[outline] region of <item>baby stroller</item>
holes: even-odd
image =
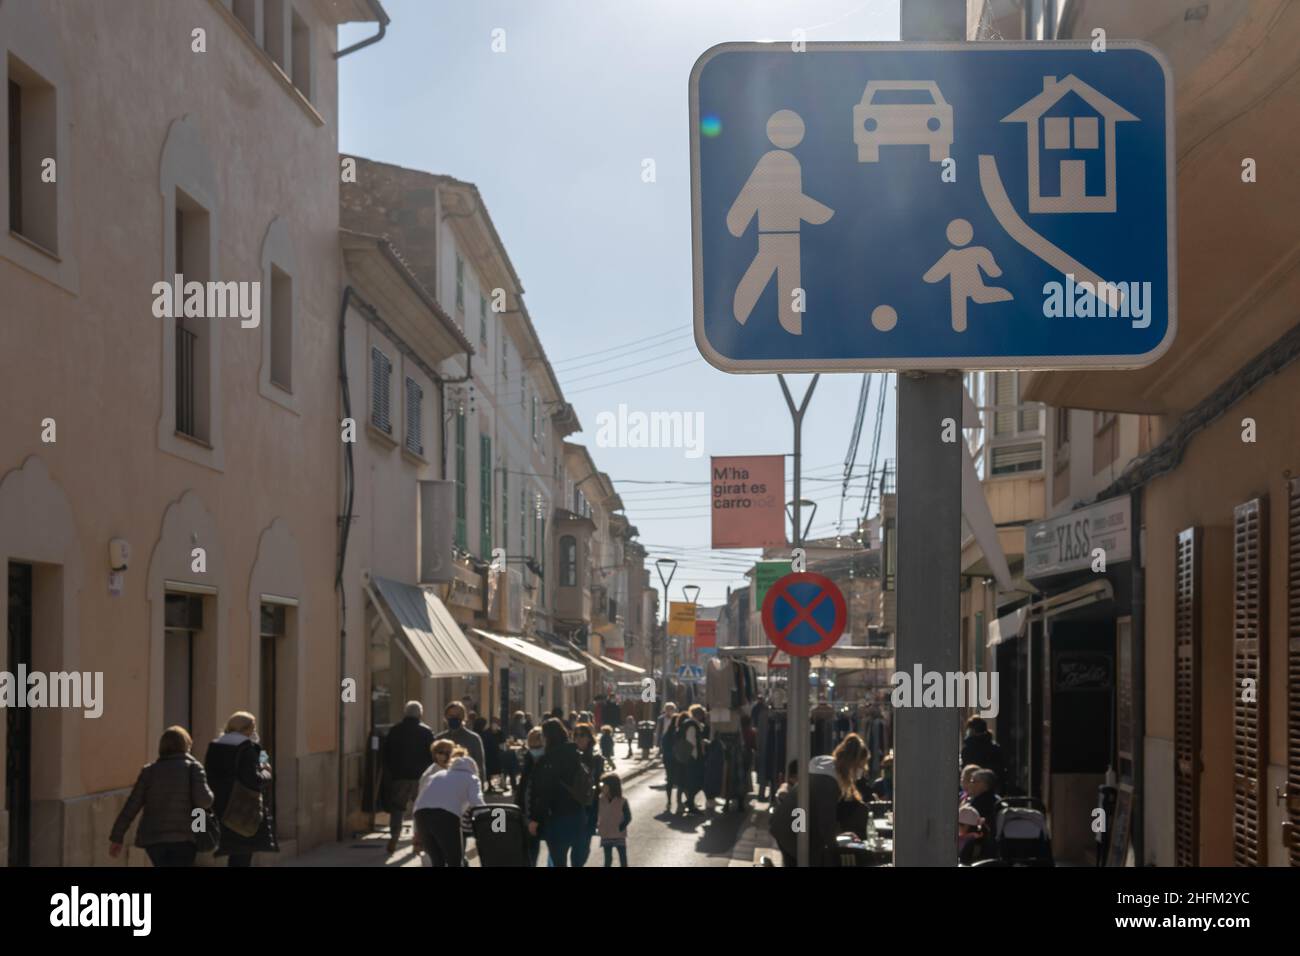
[[[1054,866],[1044,804],[1039,800],[1031,797],[1004,797],[999,801],[994,832],[995,858],[978,861],[972,865],[1017,866]]]
[[[522,812],[517,806],[509,804],[490,804],[473,808],[469,814],[470,824],[478,851],[480,865],[484,867],[528,867],[527,830]]]

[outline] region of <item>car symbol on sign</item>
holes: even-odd
[[[944,99],[936,83],[932,81],[871,81],[866,85],[861,102],[853,108],[854,141],[858,146],[858,162],[876,162],[879,158],[879,146],[922,145],[929,147],[929,161],[937,162],[948,157],[953,138],[952,125],[953,109]],[[876,93],[883,90],[908,90],[928,93],[931,103],[886,104],[874,102]]]

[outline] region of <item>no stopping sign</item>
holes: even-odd
[[[762,604],[762,618],[765,631],[772,643],[792,656],[811,657],[823,653],[833,646],[842,634],[846,625],[847,613],[843,595],[835,583],[825,576],[810,572],[787,574],[769,588]]]

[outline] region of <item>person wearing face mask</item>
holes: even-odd
[[[436,735],[435,740],[447,739],[464,748],[475,763],[480,781],[485,779],[485,755],[483,742],[480,736],[465,726],[466,708],[460,701],[454,701],[445,708],[444,715],[448,729]]]
[[[526,735],[527,748],[522,757],[520,774],[517,786],[512,791],[516,803],[526,820],[530,819],[534,796],[534,774],[537,763],[545,752],[543,735],[540,727],[533,727]],[[529,866],[535,866],[539,855],[541,842],[540,838],[529,832],[527,846]]]

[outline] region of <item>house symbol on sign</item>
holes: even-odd
[[[1002,122],[1021,122],[1026,124],[1028,153],[1029,209],[1031,213],[1116,212],[1117,208],[1115,126],[1117,122],[1138,121],[1137,117],[1072,74],[1058,80],[1053,76],[1043,76],[1043,91],[1003,118]],[[1090,173],[1094,183],[1104,182],[1104,192],[1088,191]]]

